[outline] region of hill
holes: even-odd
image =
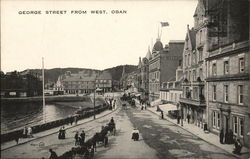
[[[80,68],[54,68],[52,69],[46,69],[44,70],[45,78],[45,83],[53,82],[51,83],[53,83],[57,81],[58,77],[68,71],[69,71],[72,73],[77,73],[83,71],[90,74],[93,72],[101,72],[101,70],[92,69]],[[123,66],[124,65],[120,65],[120,66],[109,68],[102,71],[107,71],[111,74],[113,79],[116,80],[120,80],[121,76],[122,76]],[[42,70],[40,69],[27,69],[29,70],[25,70],[19,73],[23,74],[28,73],[28,72],[34,75],[40,76],[41,78],[42,74]],[[125,65],[126,74],[132,72],[136,70],[137,66],[133,65]]]
[[[121,66],[118,66],[106,69],[103,71],[108,71],[112,76],[113,80],[120,80],[120,79],[122,75],[123,69],[123,65],[119,65]],[[137,66],[133,65],[125,65],[125,72],[128,73],[135,71],[137,68]]]

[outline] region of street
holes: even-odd
[[[66,133],[66,140],[58,140],[57,134],[54,134],[5,150],[1,152],[1,158],[41,158],[43,157],[48,158],[50,154],[48,150],[51,148],[59,155],[60,155],[74,147],[74,136],[75,132],[84,129],[87,138],[91,137],[96,132],[100,131],[102,126],[107,124],[112,116],[114,118],[116,125],[117,132],[115,136],[109,136],[109,145],[105,149],[102,144],[98,144],[94,159],[105,158],[140,158],[157,159],[155,158],[163,159],[170,158],[168,159],[177,158],[217,158],[225,159],[236,158],[225,151],[202,140],[183,129],[165,120],[159,119],[158,116],[146,110],[142,110],[135,108],[128,107],[128,109],[122,109],[120,105],[117,110],[110,114],[104,117],[73,128],[68,129]],[[140,132],[140,141],[135,141],[131,140],[131,133],[134,127],[138,128]]]

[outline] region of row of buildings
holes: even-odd
[[[109,92],[113,90],[113,86],[112,77],[110,73],[106,71],[102,72],[98,71],[93,71],[90,73],[81,72],[77,73],[74,74],[69,71],[68,71],[64,74],[59,76],[57,82],[56,82],[54,90],[60,91],[64,91],[67,94],[76,94],[91,93],[95,91],[96,90],[100,92]]]
[[[15,71],[4,74],[1,70],[1,76],[0,74],[1,82],[1,97],[11,98],[12,97],[30,97],[42,95],[42,82],[39,75],[28,72],[29,73],[22,73]]]
[[[185,121],[190,116],[191,123],[204,129],[204,125],[210,132],[217,134],[223,129],[226,137],[224,142],[228,143],[228,134],[232,133],[236,136],[239,137],[244,145],[249,146],[250,140],[249,132],[250,130],[250,106],[248,97],[250,84],[249,81],[249,0],[199,0],[193,16],[194,20],[194,27],[190,28],[188,24],[184,41],[171,41],[164,47],[159,38],[156,41],[152,50],[148,50],[146,57],[139,59],[138,70],[132,74],[124,75],[123,82],[124,88],[136,87],[142,98],[151,101],[159,100],[172,103],[177,105],[181,116]],[[129,77],[126,83],[125,77]]]

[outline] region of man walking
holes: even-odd
[[[75,146],[79,145],[79,136],[78,131],[77,131],[74,138],[75,138]]]
[[[50,159],[57,159],[58,157],[56,153],[56,152],[51,149],[49,149],[49,150],[51,154],[49,158]]]
[[[84,144],[85,140],[85,133],[83,129],[80,135],[81,139],[81,143]]]

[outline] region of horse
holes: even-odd
[[[111,135],[112,133],[115,137],[116,132],[116,128],[115,123],[110,122],[109,124],[108,122],[107,129],[110,133]]]

